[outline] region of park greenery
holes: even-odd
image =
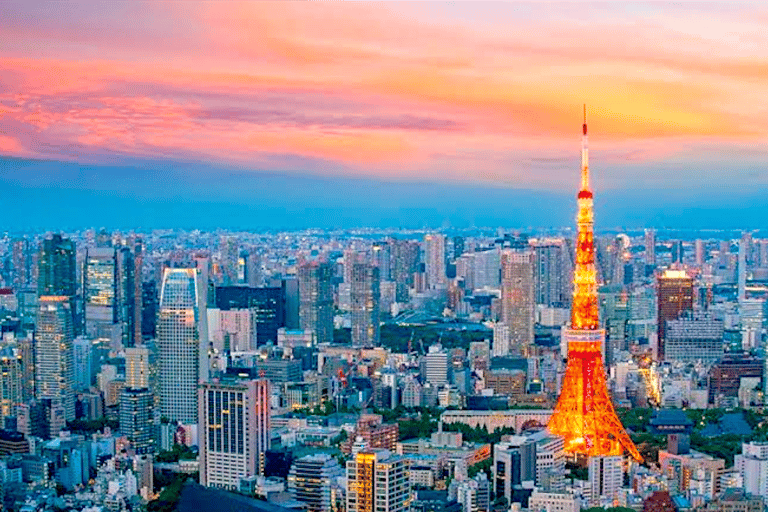
[[[197,452],[193,451],[190,447],[180,444],[176,444],[169,450],[161,451],[155,458],[155,462],[172,463],[182,460],[195,460],[197,457]]]
[[[169,484],[164,487],[157,499],[150,501],[147,505],[147,512],[172,512],[177,510],[182,488],[188,476],[178,472],[174,477]]]
[[[446,328],[445,324],[423,325],[402,325],[387,323],[381,325],[380,332],[381,346],[394,352],[405,353],[409,351],[409,341],[411,341],[411,349],[419,354],[424,354],[430,345],[439,343],[446,348],[459,348],[468,349],[470,342],[488,340],[492,338],[492,332],[488,330],[462,330],[459,323],[455,328]],[[351,344],[351,333],[349,328],[334,330],[334,343]]]
[[[768,440],[768,423],[762,414],[753,410],[745,409],[738,409],[728,410],[720,408],[711,409],[686,409],[685,414],[693,423],[693,431],[690,438],[691,449],[711,455],[725,460],[727,465],[733,465],[734,455],[740,452],[742,442]],[[666,448],[666,436],[653,434],[648,431],[649,424],[655,410],[648,408],[635,408],[617,411],[623,424],[630,432],[632,438],[645,460],[651,462],[658,462],[658,451]],[[741,435],[729,433],[718,435],[706,435],[702,432],[709,425],[718,424],[726,413],[741,413],[745,421],[752,429],[752,435]]]

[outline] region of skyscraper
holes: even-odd
[[[656,256],[655,252],[656,244],[656,235],[654,230],[650,229],[645,229],[645,261],[647,265],[656,266]]]
[[[327,262],[312,261],[301,264],[298,272],[300,303],[300,329],[315,331],[317,343],[329,343],[333,341],[333,297],[331,280],[332,276],[332,268]]]
[[[29,243],[26,238],[13,239],[12,248],[13,286],[17,291],[31,283],[31,259]]]
[[[288,491],[294,499],[304,503],[308,512],[333,512],[338,510],[335,492],[336,479],[344,475],[344,470],[330,454],[319,453],[305,456],[293,462],[287,480]]]
[[[369,347],[378,346],[380,339],[379,333],[380,329],[380,269],[374,265],[357,263],[352,268],[351,299],[351,337],[353,345]]]
[[[46,239],[41,242],[38,260],[38,295],[74,297],[77,293],[77,280],[75,243],[68,238],[64,238],[59,234],[55,234],[50,238]]]
[[[195,423],[198,417],[197,404],[197,387],[200,369],[200,338],[198,325],[200,312],[198,301],[199,278],[195,269],[185,268],[171,268],[164,271],[159,307],[157,331],[158,341],[161,412],[167,418],[189,424]]]
[[[407,462],[401,457],[392,455],[387,451],[362,451],[351,460],[347,462],[347,512],[403,512],[407,510],[410,487]]]
[[[9,343],[0,345],[0,425],[4,425],[4,419],[10,416],[15,417],[17,408],[22,402],[22,392],[23,378],[22,357],[15,343]]]
[[[396,301],[402,303],[408,302],[409,298],[409,289],[413,284],[413,275],[416,269],[419,251],[417,242],[410,240],[404,240],[392,239],[389,241],[391,256],[391,276],[396,284]]]
[[[40,296],[37,324],[35,355],[36,359],[36,386],[37,398],[59,401],[63,405],[64,415],[64,420],[69,421],[75,419],[75,403],[73,390],[74,380],[73,339],[73,325],[70,298],[66,296]]]
[[[658,360],[664,360],[665,353],[666,321],[679,319],[683,312],[692,311],[693,307],[693,279],[687,275],[685,271],[667,270],[663,275],[659,276],[657,285],[658,291],[658,311],[657,318],[658,324],[657,328],[658,338]]]
[[[104,340],[108,345],[116,318],[117,272],[117,263],[115,249],[110,248],[88,248],[85,258],[83,276],[83,293],[85,312],[85,332],[89,338]]]
[[[426,270],[427,286],[430,288],[444,288],[447,280],[446,271],[445,248],[445,235],[437,233],[429,233],[424,236],[425,272]]]
[[[564,450],[569,453],[590,456],[622,455],[626,451],[639,462],[642,458],[619,420],[608,392],[602,352],[605,339],[605,331],[599,328],[598,298],[595,266],[593,194],[591,190],[588,159],[586,112],[585,106],[582,147],[581,186],[578,196],[576,259],[574,273],[574,286],[570,327],[561,332],[568,345],[568,360],[559,398],[554,411],[548,423],[548,428],[551,433],[564,438]]]
[[[222,270],[223,284],[228,285],[236,284],[238,280],[239,246],[238,239],[232,236],[222,236],[220,243],[220,258]]]
[[[528,249],[506,249],[502,252],[501,261],[502,283],[501,296],[501,323],[509,326],[510,350],[514,355],[527,355],[527,351],[534,341],[535,301],[535,288],[534,267],[535,257],[534,252]]]
[[[738,261],[738,290],[737,288],[739,302],[743,302],[746,298],[746,280],[748,259],[748,255],[751,245],[751,235],[747,232],[743,233],[739,244]]]
[[[568,295],[568,281],[566,275],[566,258],[564,245],[556,241],[544,241],[535,245],[535,296],[536,304],[541,304],[551,307],[566,307],[569,302]]]
[[[265,380],[227,380],[203,383],[199,390],[200,484],[207,486],[236,489],[241,478],[263,474],[265,453],[269,446],[270,398],[269,381]]]
[[[125,351],[126,376],[125,385],[120,397],[120,427],[138,454],[153,453],[155,448],[154,395],[150,388],[150,378],[149,349],[142,347],[128,347]]]

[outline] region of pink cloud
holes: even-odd
[[[454,179],[537,186],[558,186],[577,164],[580,103],[589,103],[594,156],[606,163],[653,163],[666,158],[691,158],[704,143],[727,149],[744,145],[757,152],[768,135],[768,112],[761,106],[768,75],[768,34],[757,29],[752,12],[687,10],[699,25],[671,22],[679,13],[659,7],[645,16],[608,6],[556,9],[551,6],[491,6],[472,9],[473,22],[461,22],[460,6],[381,4],[212,3],[110,4],[61,6],[55,17],[44,5],[26,13],[0,6],[0,128],[5,134],[0,153],[98,162],[112,154],[124,157],[198,159],[225,164],[288,169],[299,161],[315,160],[323,172],[347,172],[396,179]],[[740,30],[746,36],[741,43],[729,35]]]

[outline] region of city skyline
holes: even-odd
[[[46,3],[4,3],[0,10],[0,166],[3,184],[11,193],[3,206],[51,202],[57,197],[103,212],[106,226],[125,227],[132,223],[126,209],[146,227],[181,227],[180,211],[189,225],[210,215],[226,227],[330,227],[462,224],[521,226],[568,226],[576,208],[553,207],[572,188],[578,140],[573,134],[584,102],[588,103],[593,135],[594,186],[606,202],[605,225],[672,227],[693,224],[750,228],[766,212],[758,205],[768,183],[764,143],[768,132],[760,102],[764,79],[765,37],[759,28],[768,11],[749,5],[582,4],[352,3],[297,6],[285,3],[235,4],[111,4],[71,3],[52,11]],[[83,226],[76,211],[18,217],[32,227]],[[551,213],[530,207],[550,197]],[[237,226],[229,217],[238,207],[243,212]],[[271,187],[298,195],[294,198],[271,193]],[[233,26],[224,22],[231,13],[240,21]],[[168,219],[164,225],[151,225],[158,215]],[[362,193],[350,199],[349,189]]]

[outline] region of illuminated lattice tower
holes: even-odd
[[[602,351],[605,335],[598,322],[598,300],[594,253],[593,228],[593,194],[590,188],[589,178],[586,113],[586,108],[583,129],[581,188],[578,194],[578,232],[574,278],[574,288],[570,328],[562,330],[568,345],[568,361],[560,395],[554,412],[548,424],[550,432],[565,439],[565,452],[589,456],[621,455],[626,451],[638,461],[643,460],[616,414],[607,389]]]

